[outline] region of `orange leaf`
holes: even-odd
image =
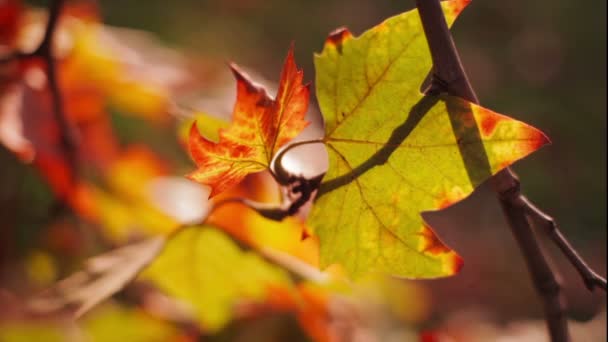
[[[220,131],[218,144],[210,141],[202,136],[194,124],[191,128],[189,142],[189,150],[198,168],[186,177],[212,187],[211,198],[238,183],[248,174],[265,170],[280,147],[298,135],[309,124],[304,119],[308,107],[309,93],[309,85],[302,85],[303,73],[297,69],[291,47],[284,64],[276,99],[271,99],[263,88],[255,84],[232,63],[231,68],[237,80],[237,98],[233,113],[233,121],[229,127]]]

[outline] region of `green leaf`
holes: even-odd
[[[0,321],[0,341],[7,342],[21,342],[42,341],[46,342],[85,341],[95,342],[116,341],[142,342],[179,340],[179,331],[169,323],[153,318],[140,309],[123,306],[110,302],[94,310],[83,319],[75,322],[70,320],[63,320],[57,317],[53,319],[49,317],[34,319]],[[80,337],[75,340],[75,336]]]
[[[9,342],[22,342],[39,341],[58,342],[65,341],[65,337],[61,329],[49,322],[38,322],[35,324],[25,321],[21,322],[2,322],[0,325],[0,341]]]
[[[255,253],[242,251],[229,237],[217,229],[208,226],[187,228],[168,242],[162,254],[142,274],[143,279],[150,280],[169,295],[181,301],[193,311],[200,325],[208,332],[215,332],[223,327],[232,319],[235,305],[244,300],[262,303],[268,297],[270,288],[292,286],[287,272],[265,261]]]
[[[87,341],[95,342],[114,341],[144,342],[153,341],[163,341],[178,340],[178,331],[170,324],[164,321],[154,318],[143,311],[135,308],[131,308],[123,307],[113,303],[109,303],[100,307],[94,311],[81,322],[81,325],[88,338]]]
[[[326,145],[329,157],[329,167],[312,211],[309,223],[320,238],[322,267],[339,262],[351,276],[356,277],[373,270],[407,278],[431,278],[455,274],[463,264],[461,258],[439,240],[419,214],[423,211],[440,209],[464,198],[485,179],[548,142],[541,132],[523,123],[498,114],[458,98],[446,96],[424,96],[418,89],[432,67],[431,59],[417,10],[413,10],[391,18],[355,38],[344,28],[330,35],[321,54],[315,56],[318,100],[326,123]],[[467,1],[450,1],[441,3],[450,26]]]

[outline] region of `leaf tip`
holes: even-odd
[[[538,139],[537,137],[537,146],[534,148],[537,149],[546,145],[551,145],[552,143],[549,137],[543,132],[539,130],[537,132]]]
[[[212,199],[213,198],[222,192],[222,191],[218,189],[218,188],[214,186],[210,186],[211,190],[209,193],[208,199]]]
[[[294,42],[292,41],[288,50],[288,52],[284,62],[283,67],[281,72],[280,83],[289,82],[295,80],[296,83],[301,81],[303,77],[303,71],[297,68],[294,55]]]
[[[198,130],[197,125],[197,121],[196,119],[192,121],[189,131],[189,136],[191,137],[194,135],[200,135],[200,133]]]
[[[455,252],[443,243],[430,227],[426,224],[423,224],[422,228],[418,233],[420,238],[419,249],[422,253],[440,260],[442,265],[442,274],[448,276],[458,273],[462,268],[464,264],[463,259]]]
[[[194,120],[191,125],[189,130],[188,139],[188,149],[193,159],[195,159],[194,156],[195,155],[194,150],[196,149],[195,145],[196,145],[195,141],[199,140],[201,137],[199,130],[198,132],[197,124],[196,120]]]
[[[464,265],[464,261],[463,258],[459,256],[459,255],[452,251],[448,256],[446,261],[446,266],[448,275],[451,275],[459,273],[462,269]]]
[[[295,46],[295,41],[292,40],[289,45],[287,56],[287,60],[291,61],[295,64],[294,52]]]
[[[345,40],[352,38],[352,33],[345,27],[340,27],[333,31],[329,34],[326,40],[326,45],[334,46],[341,54],[342,51],[342,45]]]
[[[244,72],[242,72],[236,63],[230,62],[229,65],[229,67],[234,76],[237,81],[249,81],[247,77],[245,76]]]
[[[528,125],[525,125],[526,128],[528,128],[529,132],[526,139],[525,144],[522,146],[524,155],[528,155],[546,145],[550,145],[551,141],[547,135],[540,130]]]
[[[464,9],[464,8],[468,6],[471,1],[472,0],[450,0],[447,4],[448,7],[451,11],[454,16],[456,16],[460,14]]]
[[[229,66],[234,76],[237,81],[237,87],[243,86],[247,92],[251,94],[265,92],[265,91],[254,83],[247,74],[240,69],[237,64],[230,62]]]

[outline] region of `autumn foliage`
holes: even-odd
[[[190,131],[189,152],[199,168],[188,176],[189,178],[207,185],[211,188],[210,198],[241,182],[247,174],[258,172],[267,169],[279,149],[299,134],[308,124],[304,118],[308,108],[309,94],[309,86],[302,85],[303,73],[296,67],[292,47],[287,55],[279,82],[279,89],[275,99],[270,98],[265,89],[257,86],[233,64],[231,68],[237,82],[237,96],[230,127],[220,130],[218,143],[208,140],[200,134],[194,122]]]
[[[429,279],[456,275],[466,263],[421,216],[422,212],[444,209],[466,198],[487,179],[550,142],[539,129],[434,88],[420,89],[433,64],[417,9],[390,18],[357,36],[344,27],[332,32],[314,58],[314,83],[296,63],[292,43],[277,78],[276,96],[233,62],[228,66],[234,78],[229,87],[236,90],[231,115],[188,104],[186,94],[200,94],[202,78],[193,58],[176,55],[148,35],[105,25],[98,6],[88,1],[54,1],[47,11],[15,0],[0,1],[0,143],[22,163],[35,170],[51,194],[54,216],[47,221],[41,239],[48,246],[32,251],[19,274],[30,286],[17,295],[0,287],[0,305],[6,304],[8,315],[0,314],[0,340],[65,340],[71,333],[66,327],[77,317],[77,330],[85,340],[193,341],[222,333],[229,325],[266,316],[288,316],[314,341],[375,341],[374,314],[415,325],[429,317],[426,289],[418,284],[399,279]],[[328,163],[312,177],[284,162],[304,145],[321,147],[315,158]],[[452,0],[441,3],[448,26],[453,23],[469,1]],[[410,330],[406,337],[432,341],[442,332]],[[311,115],[317,103],[310,103],[312,83],[322,122]],[[302,138],[303,131],[316,129],[317,139]],[[149,130],[148,137],[135,134],[139,128]],[[76,262],[62,263],[67,255]],[[394,302],[408,302],[407,309]]]

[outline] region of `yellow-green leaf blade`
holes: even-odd
[[[393,124],[402,122],[400,114],[404,97],[418,98],[421,81],[431,69],[430,55],[417,11],[413,10],[390,18],[358,37],[354,37],[345,29],[336,30],[327,40],[322,53],[315,56],[316,83],[318,98],[328,135],[340,137],[343,131],[352,132],[353,124],[358,127],[364,122],[370,125],[369,129],[386,124],[385,120],[390,119]],[[447,22],[451,25],[467,2],[463,1],[448,1],[442,3]],[[374,108],[383,108],[382,113]]]
[[[241,300],[264,302],[271,287],[289,287],[291,283],[286,272],[279,268],[266,262],[255,254],[242,251],[222,231],[206,226],[188,228],[177,235],[168,243],[163,252],[141,276],[145,279],[150,280],[169,295],[189,305],[194,312],[200,325],[206,330],[212,332],[219,330],[232,319],[234,306]]]
[[[454,97],[444,96],[424,96],[418,89],[432,65],[418,13],[414,10],[389,19],[356,38],[345,31],[338,31],[330,36],[321,54],[316,56],[317,94],[326,123],[326,142],[329,158],[329,167],[310,218],[310,224],[320,237],[322,266],[340,262],[352,276],[357,276],[374,270],[408,278],[431,278],[455,274],[463,264],[460,257],[440,241],[419,215],[423,211],[439,209],[464,198],[485,179],[548,142],[543,134],[530,126]],[[462,8],[463,1],[443,2],[444,13],[450,25]]]

